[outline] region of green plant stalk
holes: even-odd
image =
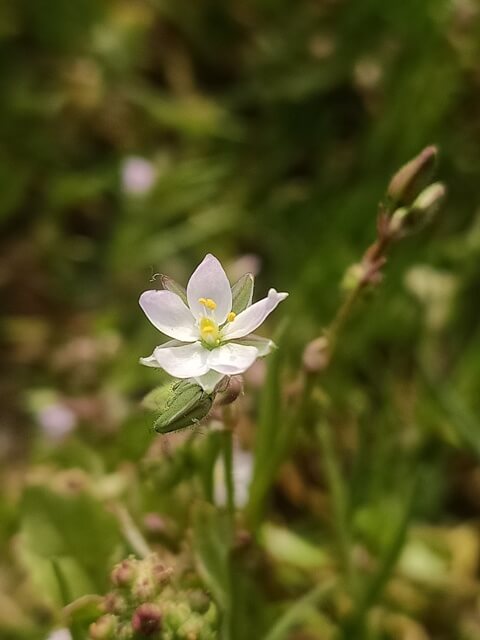
[[[233,432],[234,422],[231,405],[226,405],[223,410],[224,431],[222,432],[223,438],[224,479],[226,492],[227,504],[227,508],[232,526],[235,512],[235,493],[234,480],[233,457]]]
[[[385,552],[378,570],[369,583],[363,593],[357,600],[357,607],[345,631],[344,640],[351,640],[351,638],[357,638],[360,640],[365,636],[365,629],[367,614],[374,602],[378,599],[387,583],[394,569],[404,545],[408,529],[418,482],[418,476],[415,476],[407,490],[405,500],[405,507],[395,532],[389,545]]]
[[[296,601],[294,605],[285,612],[267,633],[262,640],[283,640],[292,627],[299,623],[311,607],[319,604],[324,598],[330,594],[336,585],[335,579],[331,579],[318,585],[308,592],[302,597]]]
[[[351,560],[351,540],[348,511],[349,511],[349,501],[347,488],[342,478],[341,470],[338,458],[333,441],[330,424],[326,421],[317,426],[317,434],[322,448],[328,487],[331,493],[334,519],[334,524],[338,547],[342,568],[344,574],[348,585],[353,586],[353,568]]]

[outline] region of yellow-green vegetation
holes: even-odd
[[[480,10],[475,0],[386,0],[285,2],[281,0],[4,0],[0,5],[0,636],[1,640],[478,640],[480,636],[480,332],[479,108]],[[266,350],[241,377],[224,378],[211,390],[173,379],[145,358],[162,339],[137,305],[140,293],[156,288],[186,299],[185,284],[196,265],[210,252],[222,262],[232,286],[232,303],[220,323],[214,318],[219,299],[202,293],[201,342],[207,358],[227,344],[228,333],[251,302],[265,297],[271,285],[290,295],[258,331],[271,341],[254,339],[242,345]]]

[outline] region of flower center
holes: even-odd
[[[218,346],[220,343],[220,330],[217,323],[211,318],[204,316],[200,320],[199,324],[200,336],[202,340],[207,346],[212,347]]]
[[[204,306],[205,314],[200,319],[198,325],[199,326],[200,338],[206,347],[211,349],[220,345],[221,341],[221,330],[215,319],[215,314],[214,312],[217,307],[216,302],[210,298],[205,298],[203,297],[198,300]],[[227,316],[226,321],[227,323],[231,322],[235,319],[236,315],[234,312],[230,312]]]

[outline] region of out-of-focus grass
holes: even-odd
[[[352,638],[474,639],[480,635],[478,602],[479,372],[478,295],[480,242],[477,191],[480,160],[478,101],[479,9],[469,0],[394,3],[329,1],[319,3],[184,1],[7,0],[0,7],[0,337],[3,343],[0,367],[1,484],[0,495],[0,636],[7,638],[43,638],[60,617],[61,606],[82,593],[104,593],[111,564],[136,548],[117,509],[126,506],[147,544],[176,556],[193,547],[190,529],[195,521],[202,577],[216,599],[215,583],[237,607],[230,611],[231,637]],[[213,492],[218,432],[189,433],[168,450],[149,430],[152,417],[139,409],[142,396],[164,378],[136,364],[158,338],[137,307],[137,297],[161,271],[183,281],[208,250],[226,262],[231,279],[259,265],[257,297],[271,285],[291,293],[285,313],[289,321],[281,346],[281,371],[274,357],[261,399],[262,370],[251,373],[242,405],[241,444],[258,454],[246,521],[256,540],[239,544],[227,569],[212,552],[224,553],[199,524],[221,516],[189,511],[192,503]],[[378,202],[393,171],[431,141],[442,147],[438,173],[449,188],[449,204],[430,228],[406,241],[391,255],[382,287],[360,302],[342,335],[335,361],[322,382],[322,416],[328,423],[347,500],[343,515],[354,569],[349,585],[321,591],[342,564],[327,465],[313,424],[297,424],[289,411],[279,411],[279,398],[289,397],[303,347],[329,322],[339,304],[341,275],[373,238]],[[276,442],[253,441],[259,431]],[[219,582],[214,570],[234,572]]]

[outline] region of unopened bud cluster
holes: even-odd
[[[398,237],[417,230],[429,222],[443,201],[447,191],[442,183],[429,184],[437,159],[438,151],[435,146],[429,146],[399,170],[393,177],[389,185],[387,192],[390,210],[393,210],[388,230],[392,237]]]
[[[217,637],[217,614],[215,606],[203,591],[196,589],[184,590],[176,586],[172,569],[164,565],[155,553],[142,560],[130,557],[115,566],[111,574],[112,590],[104,597],[103,606],[104,614],[89,626],[89,640],[137,640],[144,638],[155,640],[212,640]]]

